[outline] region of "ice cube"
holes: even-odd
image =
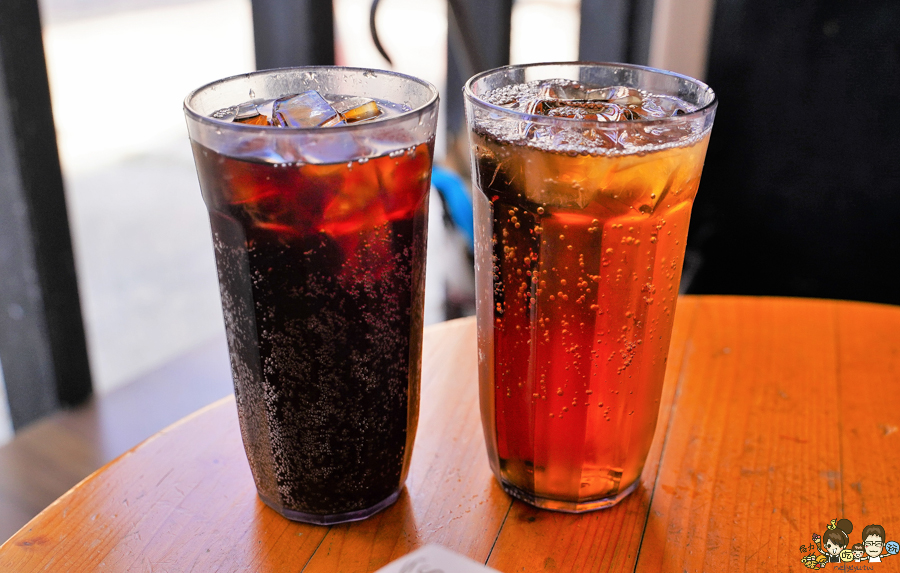
[[[652,95],[644,99],[641,106],[634,109],[635,113],[643,117],[652,118],[660,118],[671,117],[692,111],[684,102],[674,97],[657,95]]]
[[[271,119],[273,114],[273,109],[274,103],[278,100],[274,99],[270,99],[268,100],[257,100],[260,102],[256,104],[257,111],[260,115],[264,115]]]
[[[600,101],[572,100],[564,100],[557,103],[565,104],[547,110],[544,114],[550,117],[565,117],[575,119],[595,121],[624,121],[630,119],[627,109],[617,104]]]
[[[537,81],[506,88],[499,88],[490,94],[488,99],[491,103],[530,114],[543,115],[560,101],[582,99],[585,93],[585,89],[583,85],[571,80],[554,79],[541,82]]]
[[[282,127],[297,127],[301,128],[320,127],[325,127],[338,124],[341,120],[340,116],[322,96],[313,89],[296,95],[286,96],[275,101],[273,105],[273,124]]]
[[[298,148],[299,159],[306,163],[315,164],[328,164],[345,163],[362,159],[372,156],[372,149],[364,140],[351,133],[346,133],[340,130],[328,130],[328,133],[314,138],[306,138]]]
[[[216,111],[209,115],[212,118],[227,122],[232,122],[236,116],[237,106],[231,106],[233,107],[224,108]]]
[[[543,82],[536,86],[532,85],[531,90],[518,102],[526,113],[587,120],[606,121],[625,121],[645,117],[644,113],[632,113],[632,107],[641,105],[644,100],[644,94],[636,89],[623,86],[614,86],[598,88],[586,86],[575,81],[558,79]]]
[[[543,114],[552,117],[564,117],[574,119],[594,119],[592,118],[588,118],[589,112],[582,107],[567,105],[563,105],[556,107],[551,107]]]
[[[546,104],[544,100],[536,99],[535,100],[531,100],[526,103],[524,111],[529,114],[536,115],[546,115],[547,111],[551,108]]]
[[[382,111],[374,100],[362,97],[351,97],[332,104],[332,108],[342,117],[345,122],[352,123],[377,118],[382,114]]]
[[[268,117],[260,114],[255,115],[246,117],[247,118],[236,118],[234,122],[245,124],[264,126],[271,125]]]
[[[290,163],[296,160],[294,151],[279,140],[273,142],[271,138],[261,135],[257,132],[236,138],[228,138],[221,151],[226,155],[238,158],[245,158],[272,164],[279,164]]]
[[[669,195],[697,188],[691,186],[692,178],[702,164],[702,159],[695,159],[694,148],[678,148],[649,155],[633,154],[607,156],[576,153],[550,153],[527,146],[516,148],[506,145],[488,142],[479,145],[484,168],[477,174],[482,188],[506,189],[538,204],[569,208],[586,209],[592,203],[611,214],[641,216],[653,213],[663,201],[670,205]],[[598,139],[589,146],[587,131],[562,129],[553,134],[551,130],[543,134],[543,144],[551,150],[572,149],[627,148],[628,141],[614,141],[614,137],[625,138],[627,130],[599,126],[591,137]]]
[[[574,81],[556,80],[541,83],[537,91],[536,99],[547,100],[563,100],[559,103],[570,100],[581,101],[598,101],[611,102],[620,105],[635,105],[641,103],[643,95],[639,90],[623,86],[614,86],[595,88],[588,87]]]
[[[250,101],[226,108],[221,109],[211,114],[211,117],[224,121],[256,125],[271,125],[271,114],[272,104],[275,100],[254,99]]]
[[[255,99],[235,106],[235,120],[241,120],[252,119],[260,114],[257,108],[257,104],[262,102],[265,100]]]
[[[635,105],[640,104],[643,99],[642,93],[636,89],[623,86],[613,86],[589,90],[583,99],[596,101],[597,100],[610,102],[619,105]]]
[[[336,191],[324,208],[322,215],[322,229],[335,236],[358,232],[363,227],[373,228],[386,222],[383,204],[381,200],[381,184],[378,171],[370,166],[357,164],[351,169],[340,166],[332,188]],[[331,169],[327,165],[319,169]],[[342,184],[336,182],[343,180]]]
[[[542,83],[539,88],[537,97],[540,99],[557,99],[561,100],[584,99],[587,91],[583,85],[573,81],[557,80]]]
[[[597,119],[603,121],[624,121],[633,119],[628,109],[621,105],[611,102],[604,105],[601,110],[598,110],[597,115]]]
[[[542,205],[584,209],[594,198],[596,183],[593,178],[602,177],[603,173],[596,169],[599,165],[597,161],[580,155],[573,157],[566,155],[550,153],[535,153],[530,151],[507,165],[503,165],[504,177],[521,185],[525,195],[529,200]],[[519,171],[521,169],[521,177],[515,178]]]

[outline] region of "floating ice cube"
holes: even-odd
[[[604,104],[602,110],[597,112],[597,119],[603,121],[624,121],[632,119],[628,109],[621,105],[611,102]]]
[[[624,121],[630,118],[626,108],[616,104],[603,101],[569,100],[565,100],[558,103],[565,105],[560,105],[547,110],[544,114],[550,117],[565,117],[575,119],[607,122],[608,121]]]
[[[256,105],[257,111],[260,115],[264,115],[271,119],[273,114],[273,109],[274,103],[278,100],[274,99],[270,99],[268,100],[258,100],[258,103]]]
[[[340,116],[320,94],[313,89],[296,95],[283,97],[275,101],[273,105],[273,124],[282,127],[297,127],[301,128],[320,127],[325,127],[338,124],[342,121]]]
[[[546,115],[549,107],[545,102],[545,100],[537,99],[526,102],[524,110],[526,113],[534,115]]]
[[[252,119],[260,114],[257,108],[257,104],[262,102],[265,100],[258,99],[242,103],[235,106],[235,120],[241,120]]]
[[[347,123],[354,123],[376,118],[383,114],[376,101],[372,99],[361,97],[350,97],[334,103],[333,102],[332,107]]]
[[[537,92],[536,99],[548,100],[577,101],[598,101],[611,102],[620,105],[634,105],[642,103],[643,95],[639,90],[623,86],[614,86],[595,88],[589,87],[573,81],[553,80],[541,84]]]
[[[273,120],[273,104],[278,100],[272,99],[268,100],[258,99],[248,103],[253,105],[243,104],[247,107],[244,109],[239,108],[238,116],[235,121],[242,123],[257,125],[268,126],[274,125]]]
[[[271,114],[272,104],[275,100],[254,99],[250,101],[216,111],[211,114],[213,118],[229,122],[235,122],[256,125],[271,125]]]
[[[694,110],[684,102],[674,97],[658,95],[652,95],[645,98],[641,106],[634,111],[642,116],[652,118],[660,118],[671,117],[692,111]]]
[[[548,108],[544,114],[550,117],[564,117],[574,119],[594,119],[591,117],[587,117],[590,113],[590,111],[580,106],[564,105],[560,105],[560,106]]]
[[[247,118],[236,118],[234,122],[245,124],[264,126],[271,125],[270,121],[268,117],[260,114],[255,115],[246,117]]]
[[[224,108],[216,111],[209,115],[212,118],[227,122],[232,122],[236,116],[237,106],[231,106],[233,107]]]
[[[520,99],[513,105],[506,107],[517,108],[531,114],[599,121],[625,121],[645,117],[646,114],[631,112],[635,106],[639,108],[644,100],[644,94],[636,89],[623,86],[614,86],[598,88],[586,86],[574,81],[557,79],[545,81],[537,85],[526,84],[530,89],[522,90]]]
[[[306,163],[317,164],[325,164],[344,163],[366,158],[372,156],[372,149],[364,140],[351,133],[346,133],[341,130],[328,130],[320,136],[306,138],[298,148],[299,159]]]
[[[567,100],[576,99],[585,99],[586,90],[584,86],[575,82],[566,82],[562,80],[554,80],[541,84],[538,91],[537,98],[546,100],[551,99]]]
[[[641,103],[643,96],[639,90],[632,88],[621,86],[612,86],[588,91],[584,99],[589,100],[597,100],[606,101],[620,105],[636,105]]]
[[[270,138],[255,133],[235,138],[230,138],[223,141],[222,153],[231,157],[244,158],[274,164],[292,163],[298,160],[297,153],[288,145],[278,140],[274,141]]]

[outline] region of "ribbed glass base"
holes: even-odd
[[[375,514],[393,504],[398,498],[400,494],[400,489],[385,499],[370,507],[360,510],[342,513],[325,515],[300,512],[286,508],[262,495],[258,494],[261,500],[274,510],[283,516],[291,520],[319,525],[329,525],[362,520],[367,518]]]
[[[625,489],[614,495],[594,500],[578,502],[564,501],[540,497],[500,480],[500,485],[509,495],[529,504],[539,508],[568,513],[582,513],[612,507],[626,497],[637,487],[639,480],[637,480]]]

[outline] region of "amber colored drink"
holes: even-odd
[[[497,113],[472,125],[471,141],[475,170],[475,211],[481,406],[492,469],[503,487],[514,496],[544,508],[579,512],[613,505],[636,486],[654,436],[692,204],[697,191],[710,132],[679,129],[658,141],[641,130],[633,153],[619,133],[586,134],[579,124],[581,152],[560,151],[553,145],[569,127],[562,121],[542,140],[541,125],[497,123]],[[574,100],[594,115],[601,104]],[[563,107],[552,100],[542,111]]]

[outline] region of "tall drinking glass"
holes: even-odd
[[[289,519],[324,524],[363,519],[396,501],[407,474],[418,417],[428,199],[438,101],[436,89],[424,81],[394,73],[360,69],[322,67],[264,71],[217,81],[188,94],[184,107],[202,193],[209,211],[242,438],[259,495],[264,502]]]
[[[632,65],[572,63],[513,66],[484,72],[470,79],[464,89],[473,163],[476,240],[476,279],[481,411],[491,468],[505,491],[538,507],[580,513],[613,505],[635,489],[655,431],[693,198],[697,190],[716,106],[713,90],[695,79]]]

